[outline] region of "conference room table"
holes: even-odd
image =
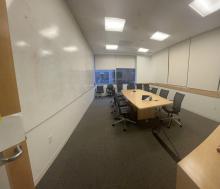
[[[173,103],[172,101],[161,97],[160,96],[143,90],[137,89],[133,90],[122,90],[122,92],[123,96],[127,99],[133,108],[132,108],[137,114],[137,120],[144,120],[154,118],[156,117],[157,109],[160,107],[169,105]],[[145,95],[152,97],[152,99],[151,101],[147,100],[142,100],[142,96]]]

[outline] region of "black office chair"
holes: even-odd
[[[155,88],[153,87],[150,92],[154,94],[157,94],[158,88]]]
[[[164,119],[161,120],[169,120],[169,124],[168,127],[169,129],[173,121],[179,125],[181,128],[182,126],[182,125],[179,115],[180,110],[181,112],[181,107],[183,99],[184,99],[185,95],[177,92],[176,93],[174,97],[173,105],[171,106],[166,106],[161,108],[168,114],[168,117]]]
[[[121,91],[123,88],[123,84],[121,83],[117,83],[117,92],[120,93],[121,93]]]
[[[136,86],[137,89],[141,89],[142,91],[143,88],[143,84],[139,83],[137,83]]]
[[[160,97],[167,98],[168,97],[169,91],[167,90],[161,89],[159,95]]]
[[[123,123],[123,131],[126,131],[127,123],[137,124],[136,123],[136,122],[129,119],[130,109],[129,105],[128,105],[126,100],[122,99],[116,95],[115,96],[114,101],[115,99],[116,106],[118,110],[119,116],[117,117],[119,120],[113,123],[112,126],[116,126],[118,124]]]
[[[145,84],[143,85],[144,87],[144,91],[150,92],[150,88],[149,84]]]
[[[113,96],[115,93],[115,89],[113,85],[112,84],[108,84],[106,90],[107,95],[109,96]]]
[[[96,97],[101,97],[104,92],[104,88],[101,84],[101,86],[97,86],[96,89]]]
[[[128,91],[130,89],[135,89],[135,84],[133,83],[128,83],[127,87]]]

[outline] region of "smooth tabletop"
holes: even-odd
[[[220,144],[220,127],[219,125],[208,138],[193,151],[181,161],[178,164],[182,169],[189,177],[198,187],[198,188],[207,189],[219,189],[220,187],[220,153],[217,152],[216,149]]]
[[[122,93],[128,101],[129,101],[135,106],[139,109],[145,109],[157,107],[164,106],[172,104],[172,101],[169,100],[161,97],[158,95],[148,92],[138,89],[134,90],[122,90]],[[152,97],[152,101],[144,100],[142,100],[142,95],[148,95]]]

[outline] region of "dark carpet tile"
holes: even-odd
[[[151,128],[155,126],[161,126],[160,121],[151,121],[147,123],[143,122],[138,124],[138,126],[130,126],[127,130],[127,132],[123,132],[121,126],[111,127],[114,120],[111,114],[110,102],[110,98],[95,99],[63,149],[50,168],[38,185],[37,189],[130,189],[138,188],[139,189],[175,189],[176,175],[176,163],[162,146],[160,145],[151,132]],[[160,136],[170,148],[175,148],[182,158],[190,152],[208,136],[216,127],[217,123],[187,111],[182,110],[181,116],[184,125],[182,129],[177,126],[173,126],[169,129],[163,126],[159,133]]]

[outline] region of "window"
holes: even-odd
[[[95,75],[96,84],[114,84],[115,82],[115,70],[96,70]]]
[[[116,79],[117,83],[121,83],[126,84],[131,83],[135,83],[135,69],[123,68],[117,68],[116,71]]]

